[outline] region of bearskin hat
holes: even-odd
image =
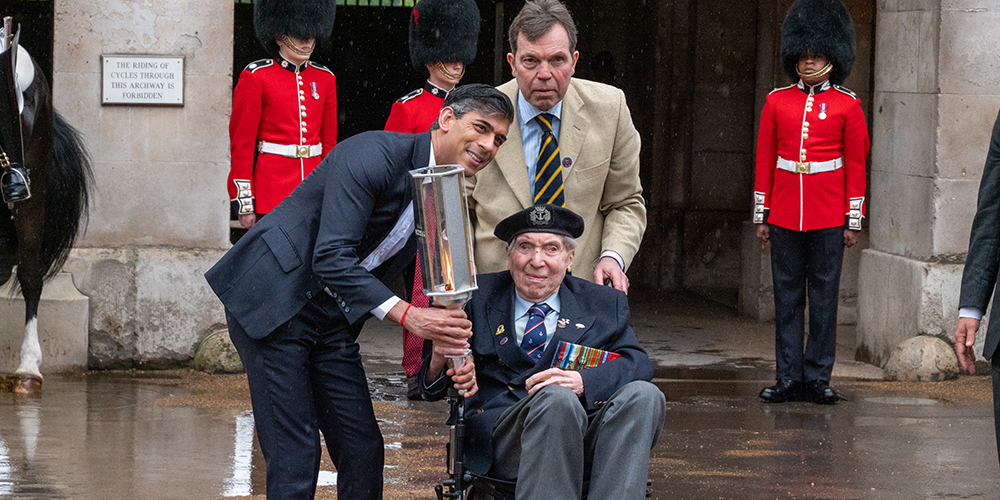
[[[272,54],[278,54],[277,37],[283,35],[301,39],[315,38],[318,42],[328,39],[332,32],[335,18],[336,0],[255,0],[254,27],[259,42]]]
[[[454,62],[470,63],[475,59],[480,25],[480,12],[474,0],[421,0],[412,11],[409,32],[409,45],[411,62],[415,68],[420,68],[429,63],[443,62],[447,63]]]
[[[781,57],[784,70],[793,81],[798,81],[797,66],[800,56],[804,54],[822,55],[834,64],[829,78],[832,84],[842,84],[850,73],[855,60],[856,52],[855,32],[853,22],[844,4],[839,0],[796,0],[789,8],[782,25],[781,34]]]

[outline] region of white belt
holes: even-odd
[[[843,157],[832,160],[820,162],[796,162],[784,159],[779,157],[777,161],[777,168],[794,173],[805,174],[812,174],[833,171],[843,167]]]
[[[310,145],[282,145],[260,141],[258,144],[258,152],[273,154],[293,158],[310,158],[322,155],[322,144]]]

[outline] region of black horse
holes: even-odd
[[[42,378],[39,368],[41,353],[37,330],[37,313],[43,282],[58,273],[65,261],[79,231],[85,224],[89,197],[88,188],[92,175],[91,166],[78,132],[53,111],[50,88],[40,68],[17,43],[17,36],[10,36],[9,30],[2,35],[8,38],[8,49],[0,55],[0,64],[16,67],[15,82],[0,81],[0,99],[6,103],[7,112],[0,114],[0,119],[13,127],[0,125],[0,130],[16,130],[20,136],[21,145],[7,137],[0,137],[3,152],[9,154],[19,147],[24,169],[28,173],[31,195],[27,200],[0,205],[0,284],[10,280],[13,266],[17,266],[17,279],[25,301],[25,336],[21,350],[21,362],[13,378],[13,390],[19,394],[40,391]]]

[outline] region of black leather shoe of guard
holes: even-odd
[[[805,399],[817,404],[830,405],[836,404],[841,398],[836,391],[829,386],[829,382],[822,380],[814,380],[806,383],[805,390]]]
[[[789,380],[779,380],[775,385],[764,388],[758,396],[768,402],[779,403],[793,401],[800,401],[802,397],[802,383],[797,381]]]

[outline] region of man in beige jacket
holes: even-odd
[[[509,215],[535,204],[550,203],[562,205],[583,217],[587,230],[580,239],[573,275],[599,283],[611,282],[615,288],[627,292],[628,282],[625,271],[638,249],[646,224],[646,214],[639,177],[640,138],[632,122],[623,92],[615,87],[572,77],[579,55],[576,49],[576,27],[567,9],[557,0],[534,0],[527,3],[512,23],[509,32],[511,51],[507,56],[515,79],[498,87],[515,103],[518,118],[511,124],[507,142],[491,163],[468,182],[470,210],[473,214],[477,273],[503,271],[507,264],[505,245],[492,234],[496,224]]]

